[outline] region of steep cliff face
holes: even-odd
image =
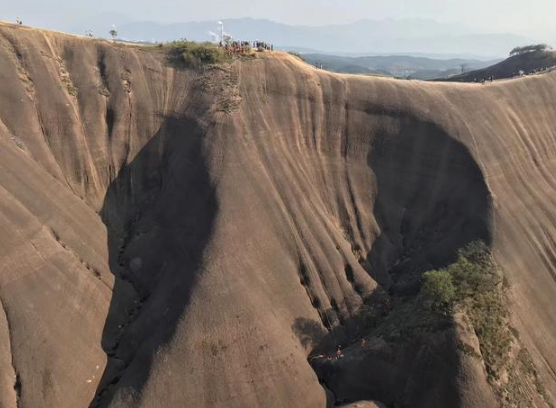
[[[0,405],[8,407],[179,407],[323,407],[340,398],[325,391],[307,360],[313,345],[300,337],[299,322],[304,322],[326,341],[328,328],[347,327],[365,300],[382,288],[401,295],[415,291],[419,282],[400,270],[420,271],[451,261],[459,247],[479,237],[491,245],[496,260],[511,283],[512,325],[531,355],[546,396],[526,378],[520,384],[537,407],[556,396],[555,273],[555,202],[556,74],[488,85],[434,84],[339,75],[315,70],[290,56],[274,54],[199,72],[171,66],[162,52],[0,24],[0,300]],[[457,350],[456,337],[473,335],[452,330],[407,352],[409,360],[350,371],[333,390],[357,398],[402,401],[413,406],[491,406],[496,402],[481,364]],[[370,388],[356,383],[362,378],[371,383]],[[432,366],[440,377],[425,375]]]

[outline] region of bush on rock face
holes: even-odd
[[[167,45],[170,49],[170,58],[176,62],[184,64],[187,68],[199,68],[205,65],[212,65],[222,63],[228,60],[229,58],[226,52],[215,44],[209,42],[199,43],[191,41],[182,40],[180,41],[175,41]]]
[[[455,297],[455,287],[452,280],[452,277],[448,271],[444,270],[435,270],[424,273],[425,281],[422,288],[423,293],[433,309],[438,310],[448,309],[451,305]]]
[[[494,264],[488,248],[482,241],[475,241],[459,250],[457,260],[444,269],[429,271],[424,274],[424,282],[421,288],[421,293],[426,303],[432,310],[445,312],[452,308],[456,308],[466,313],[470,320],[479,340],[481,351],[485,361],[489,377],[495,379],[508,360],[508,355],[511,345],[511,338],[507,323],[508,317],[508,312],[502,277]]]

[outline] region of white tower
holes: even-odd
[[[220,30],[220,41],[224,42],[224,25],[222,21],[219,21],[218,23]]]

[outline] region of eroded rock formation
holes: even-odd
[[[295,322],[305,321],[318,332],[347,324],[378,287],[402,294],[415,292],[418,283],[411,274],[399,278],[401,269],[418,271],[450,261],[460,246],[479,238],[488,242],[511,287],[511,323],[535,364],[547,398],[556,398],[556,302],[556,227],[556,141],[556,73],[484,86],[413,82],[332,74],[311,68],[294,57],[277,53],[198,72],[169,65],[165,52],[1,24],[0,33],[0,403],[4,407],[320,407],[332,402],[307,360],[312,344],[301,340]],[[448,385],[419,396],[412,406],[430,406],[430,401],[467,407],[492,406],[493,396],[481,366],[460,353],[447,338],[441,375]],[[520,385],[531,395],[532,405],[545,406],[545,399],[526,377]],[[414,381],[398,393],[419,389]]]

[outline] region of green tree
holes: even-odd
[[[447,270],[435,270],[424,273],[425,281],[422,288],[422,291],[426,298],[430,302],[431,308],[437,310],[443,310],[450,307],[455,297],[455,287],[452,280],[452,276]]]
[[[545,52],[553,50],[551,49],[553,48],[546,44],[533,44],[535,45],[531,45],[520,47],[516,47],[510,51],[510,56],[520,55],[528,53],[537,52]]]

